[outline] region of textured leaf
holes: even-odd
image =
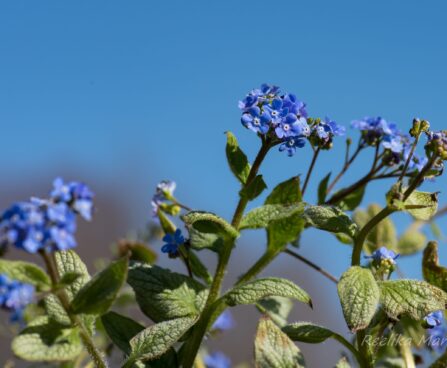
[[[124,367],[129,367],[137,360],[151,360],[159,357],[168,351],[173,344],[178,341],[189,328],[195,323],[196,319],[189,317],[184,317],[158,323],[147,328],[131,339],[130,343],[131,349],[131,353]]]
[[[66,274],[78,273],[79,277],[72,283],[64,288],[66,292],[69,301],[71,302],[73,298],[82,287],[90,280],[90,276],[85,265],[76,253],[71,250],[66,251],[61,251],[55,252],[56,265],[60,279],[63,279]],[[45,298],[45,308],[50,319],[67,326],[71,325],[71,321],[60,303],[58,299],[55,295],[50,295]],[[93,321],[90,317],[86,317],[86,320],[92,329]]]
[[[129,342],[132,338],[143,330],[145,328],[137,322],[127,317],[121,315],[112,311],[105,314],[100,318],[106,331],[108,336],[116,346],[126,354],[129,355],[131,351],[130,343]]]
[[[48,317],[43,316],[36,319],[17,336],[12,340],[12,349],[15,355],[22,359],[29,361],[51,362],[54,361],[68,361],[76,358],[82,351],[82,347],[77,330],[73,328],[63,328],[53,322],[49,321]]]
[[[253,180],[240,191],[240,196],[245,198],[250,201],[258,197],[267,187],[267,186],[263,179],[262,175],[257,175]]]
[[[425,280],[432,285],[438,287],[447,292],[447,269],[439,264],[438,250],[438,246],[437,242],[429,242],[426,247],[423,254],[423,261],[422,265],[423,275]]]
[[[0,274],[6,274],[10,279],[34,285],[38,291],[43,291],[48,290],[51,286],[51,281],[49,277],[43,269],[36,265],[32,263],[21,261],[13,261],[4,259],[0,259]]]
[[[237,286],[231,290],[225,295],[225,299],[228,305],[233,306],[243,304],[253,304],[258,301],[267,297],[277,296],[284,297],[289,297],[308,304],[312,306],[311,300],[308,294],[294,283],[289,280],[280,278],[271,277],[267,278],[259,279]]]
[[[262,318],[259,323],[257,330],[255,341],[255,364],[256,368],[294,368],[305,367],[304,359],[299,349],[272,321],[267,318]]]
[[[202,310],[205,304],[208,294],[208,290],[200,283],[184,275],[172,272],[157,266],[151,266],[146,264],[136,263],[129,266],[128,282],[135,292],[137,301],[142,311],[155,322],[188,316],[197,316]]]
[[[414,191],[408,198],[405,202],[405,206],[413,206],[411,205],[420,206],[424,206],[424,208],[412,209],[406,209],[415,219],[427,221],[431,219],[435,215],[437,211],[438,205],[437,193],[433,193],[417,191]]]
[[[192,211],[181,217],[184,222],[186,226],[191,227],[203,233],[207,233],[220,235],[229,238],[234,239],[238,237],[239,235],[238,231],[227,222],[223,219],[212,213],[199,211]]]
[[[435,311],[444,309],[447,301],[447,296],[445,292],[438,288],[424,281],[412,280],[398,280],[396,281],[385,281],[380,283],[380,299],[383,308],[390,318],[395,319],[399,319],[401,315],[407,315],[414,319],[421,320],[428,314]]]
[[[337,334],[333,332],[328,329],[314,324],[309,322],[299,322],[297,323],[290,324],[282,328],[282,331],[288,335],[291,340],[309,343],[320,343],[328,339],[337,335]]]
[[[304,216],[308,225],[316,228],[334,233],[343,233],[353,237],[357,231],[357,226],[348,215],[336,207],[326,206],[310,206],[304,211]]]
[[[74,298],[71,303],[71,310],[78,315],[79,313],[100,315],[104,313],[110,308],[127,277],[128,261],[128,257],[124,257],[119,260],[111,263],[108,267],[96,275],[86,284],[80,289]]]
[[[242,184],[246,183],[250,170],[250,165],[248,161],[247,157],[240,148],[237,140],[235,136],[230,132],[226,132],[227,137],[226,152],[227,160],[231,170],[236,177]]]
[[[277,325],[281,327],[287,324],[287,318],[289,314],[292,309],[293,305],[292,301],[288,298],[280,297],[269,297],[259,301],[256,306],[263,313],[269,316]]]
[[[338,207],[343,210],[351,211],[357,208],[361,203],[365,193],[365,190],[366,186],[362,186],[346,196],[339,202],[337,204]]]
[[[265,228],[269,225],[274,221],[286,219],[294,215],[301,215],[304,211],[305,203],[300,203],[292,205],[272,204],[267,204],[249,211],[243,218],[241,222],[240,229],[252,229]]]
[[[327,194],[327,190],[331,173],[328,173],[320,182],[318,188],[318,205],[321,205],[325,203],[326,198]]]
[[[268,249],[272,251],[279,251],[288,244],[295,241],[304,228],[305,221],[302,217],[302,213],[299,212],[289,217],[271,222],[267,227]],[[300,186],[300,178],[297,176],[277,185],[266,199],[265,204],[270,205],[280,204],[285,205],[298,205],[302,202],[302,198]]]
[[[208,249],[216,252],[220,252],[224,243],[222,238],[215,234],[203,233],[197,230],[192,227],[188,227],[190,242],[191,247],[197,250]]]
[[[417,230],[414,230],[410,228],[401,235],[395,248],[396,253],[403,255],[410,255],[418,252],[423,249],[427,241],[426,236],[421,232]]]
[[[353,266],[342,275],[338,284],[338,292],[344,316],[349,329],[353,332],[366,328],[370,323],[378,306],[380,294],[379,288],[370,270],[357,266]]]

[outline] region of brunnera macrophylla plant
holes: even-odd
[[[232,219],[225,219],[211,212],[194,210],[175,197],[175,182],[165,180],[159,184],[152,199],[153,216],[163,235],[161,253],[184,264],[185,273],[172,272],[155,264],[156,256],[146,243],[151,236],[120,240],[116,257],[92,277],[74,249],[77,217],[91,221],[94,195],[84,183],[56,180],[48,199],[33,199],[12,205],[0,218],[0,246],[5,255],[9,247],[16,247],[42,258],[45,269],[36,264],[0,258],[0,307],[11,312],[11,322],[21,330],[12,340],[12,351],[20,359],[63,367],[93,366],[215,368],[231,367],[231,359],[219,351],[209,351],[206,347],[208,339],[235,326],[230,310],[236,305],[250,305],[259,311],[260,317],[254,344],[254,366],[262,368],[306,367],[305,358],[295,342],[317,344],[334,338],[344,353],[336,367],[413,367],[423,361],[423,366],[447,367],[445,309],[447,301],[447,269],[439,264],[437,243],[428,239],[424,226],[431,225],[433,238],[441,238],[434,220],[447,211],[438,207],[438,194],[421,191],[424,182],[442,174],[447,154],[447,131],[432,132],[428,121],[415,119],[404,134],[396,125],[380,117],[369,117],[353,121],[352,128],[361,132],[357,141],[342,138],[347,130],[329,118],[321,119],[308,116],[306,105],[293,94],[281,93],[277,86],[263,85],[248,94],[239,104],[242,125],[253,132],[259,142],[259,151],[251,164],[233,133],[227,132],[226,155],[230,169],[241,185]],[[274,277],[259,278],[258,274],[282,253],[288,254],[333,281],[337,289],[347,330],[336,332],[312,322],[287,320],[294,301],[313,307],[311,294],[290,280]],[[300,235],[310,228],[332,233],[334,242],[352,248],[351,266],[338,279],[299,253]],[[264,254],[243,273],[229,290],[221,288],[232,253],[246,229],[258,229],[267,233]],[[278,150],[289,156],[309,156],[310,165],[306,173],[285,180],[275,186],[260,174],[263,161],[272,150]],[[306,203],[307,185],[316,165],[335,144],[346,144],[346,152],[338,172],[320,178],[317,203]],[[424,281],[404,279],[398,264],[401,258],[421,252]],[[383,204],[360,205],[369,182],[388,179],[389,191],[383,195]],[[340,189],[339,182],[364,151],[372,151],[372,161],[364,163],[365,173]],[[391,217],[396,212],[405,212],[415,220],[406,230],[397,232]],[[126,306],[135,302],[148,319],[142,323],[133,319]],[[208,268],[200,259],[203,252],[213,252],[218,260],[215,270]],[[250,202],[268,191],[263,206],[251,208]],[[113,361],[113,350],[120,351],[121,362]]]

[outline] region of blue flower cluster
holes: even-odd
[[[153,213],[153,217],[157,217],[158,209],[159,211],[160,206],[166,205],[168,201],[173,199],[173,194],[176,188],[176,184],[174,181],[164,180],[157,185],[155,193],[152,198],[151,204]]]
[[[62,179],[56,179],[50,200],[34,198],[27,202],[15,203],[0,216],[0,247],[14,246],[34,254],[41,249],[50,250],[66,250],[76,246],[74,235],[76,228],[76,213],[88,220],[91,219],[93,194],[85,184],[74,182],[64,184]]]
[[[10,280],[5,274],[0,274],[0,307],[3,309],[11,312],[11,322],[19,322],[22,320],[24,308],[33,301],[34,297],[35,289],[33,285],[21,283],[15,280]]]
[[[260,135],[270,135],[279,140],[280,146],[280,151],[286,151],[290,157],[295,153],[297,148],[303,147],[307,138],[313,134],[318,137],[320,137],[327,147],[329,147],[328,143],[333,136],[343,134],[343,130],[334,121],[326,121],[313,125],[309,125],[307,118],[308,116],[305,103],[301,101],[293,94],[287,93],[281,95],[279,87],[266,84],[262,84],[261,88],[252,90],[242,101],[239,101],[239,107],[242,111],[241,123],[247,128]]]
[[[206,367],[207,368],[230,368],[231,366],[231,362],[229,358],[224,354],[221,352],[215,352],[204,357],[204,363]]]
[[[444,315],[443,311],[435,311],[426,316],[424,319],[427,329],[427,338],[426,340],[427,346],[433,350],[440,352],[446,347],[447,343],[447,339],[446,337],[447,333],[447,329],[445,324]]]
[[[178,257],[179,253],[179,247],[185,243],[185,238],[184,238],[180,229],[176,229],[175,233],[168,233],[163,237],[163,241],[165,242],[161,249],[163,253],[166,253],[172,258]]]
[[[396,260],[399,256],[400,255],[395,253],[395,252],[384,247],[382,247],[373,252],[371,256],[365,256],[365,258],[367,258],[372,259],[373,263],[374,264],[379,267],[390,268],[392,268],[396,263],[395,259]]]

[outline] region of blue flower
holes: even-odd
[[[305,103],[297,99],[297,97],[293,94],[287,94],[283,96],[283,108],[287,109],[289,113],[292,113],[298,116],[298,117],[302,117],[307,118],[308,116]]]
[[[399,254],[396,255],[396,253],[384,247],[382,247],[373,252],[371,256],[365,256],[365,258],[370,258],[376,263],[380,265],[384,262],[394,265],[396,263],[395,261],[399,256]]]
[[[208,368],[230,368],[231,366],[231,361],[226,355],[221,352],[215,352],[206,356],[204,359],[205,366]]]
[[[219,330],[228,330],[232,328],[233,328],[235,323],[231,313],[229,310],[226,310],[217,318],[212,327],[212,329]]]
[[[391,123],[380,117],[365,117],[364,119],[356,120],[351,123],[351,126],[360,130],[363,134],[363,138],[368,145],[376,145],[379,140],[382,140],[382,144],[385,148],[390,150],[395,153],[400,153],[403,148],[402,135],[397,128],[396,123]]]
[[[177,257],[179,254],[179,247],[185,243],[185,240],[180,229],[177,229],[174,234],[170,233],[168,233],[162,238],[165,243],[161,249],[163,253],[168,253],[170,257]]]
[[[157,213],[160,206],[168,201],[173,199],[173,194],[176,188],[176,184],[174,181],[164,180],[157,184],[155,193],[152,198],[151,204],[153,212],[153,217],[157,217]]]
[[[269,131],[270,127],[271,118],[268,112],[266,111],[261,112],[261,109],[257,106],[252,106],[247,112],[242,115],[241,120],[242,124],[247,128],[257,133],[265,134]]]
[[[292,137],[294,136],[286,138],[286,139],[279,147],[279,151],[287,151],[287,153],[289,157],[293,156],[296,152],[296,148],[300,148],[304,147],[306,140],[301,137]]]
[[[426,323],[429,328],[433,328],[441,325],[444,319],[444,315],[443,311],[439,310],[431,313],[427,315],[424,319]]]
[[[22,283],[15,280],[10,280],[6,275],[2,274],[0,276],[0,307],[3,309],[11,312],[11,322],[18,322],[22,319],[23,313],[24,308],[33,301],[34,297],[35,289],[33,285]]]

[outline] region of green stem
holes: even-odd
[[[368,343],[365,340],[366,334],[365,330],[359,330],[357,334],[357,347],[359,354],[362,358],[362,364],[363,362],[362,368],[373,368],[372,358]]]
[[[420,134],[418,134],[415,139],[412,146],[408,157],[403,168],[399,177],[398,182],[401,182],[403,179],[405,175],[411,160],[413,156],[417,145],[419,140]]]
[[[108,365],[102,353],[98,350],[82,320],[77,315],[73,315],[70,311],[70,302],[65,289],[59,289],[55,293],[68,316],[73,326],[77,326],[79,329],[79,334],[82,341],[92,360],[97,368],[107,368]],[[55,259],[53,253],[49,254],[43,249],[40,253],[44,260],[48,272],[52,281],[53,287],[57,285],[60,280],[56,265]]]
[[[306,189],[316,161],[320,151],[320,147],[318,147],[314,152],[311,163],[308,170],[303,186],[302,191],[302,196],[304,196]]]

